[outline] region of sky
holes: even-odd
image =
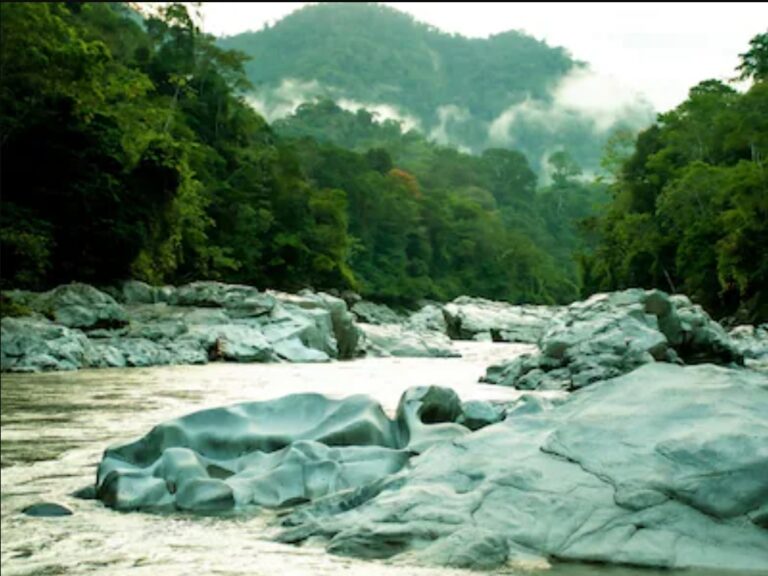
[[[645,96],[657,111],[667,111],[686,99],[689,88],[704,79],[715,78],[725,80],[733,77],[739,54],[747,51],[749,39],[768,29],[768,3],[458,3],[408,3],[384,2],[444,31],[474,37],[483,37],[508,30],[521,30],[552,45],[565,47],[577,59],[589,63],[594,71],[606,79]],[[267,22],[271,24],[308,3],[296,2],[221,3],[203,2],[203,30],[216,35],[232,35],[249,30],[258,30]]]

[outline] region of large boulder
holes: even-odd
[[[259,402],[203,411],[157,426],[146,436],[130,444],[108,449],[99,467],[97,482],[98,497],[107,504],[120,510],[171,507],[187,510],[208,511],[212,497],[220,507],[246,507],[250,505],[279,506],[313,499],[338,490],[362,485],[400,469],[407,460],[407,453],[399,450],[397,430],[378,404],[365,396],[355,396],[342,400],[332,400],[316,394],[302,394],[266,402]]]
[[[413,329],[397,324],[382,325],[358,324],[364,335],[364,344],[367,355],[377,357],[457,357],[461,354],[454,348],[449,338],[443,333],[432,331]]]
[[[257,506],[280,507],[310,501],[359,488],[367,490],[403,467],[412,456],[441,441],[454,439],[470,433],[469,429],[455,422],[464,416],[461,402],[452,390],[435,387],[409,389],[403,394],[394,419],[388,418],[378,403],[365,396],[353,396],[339,401],[316,394],[299,394],[271,401],[250,403],[198,412],[157,426],[144,437],[132,443],[108,449],[98,469],[97,494],[107,505],[122,510],[166,508],[200,512]]]
[[[343,359],[351,359],[361,355],[361,332],[356,324],[354,315],[348,310],[346,302],[341,299],[322,292],[315,293],[308,290],[304,290],[297,294],[289,294],[278,292],[270,292],[282,305],[289,312],[303,311],[308,313],[317,315],[318,311],[326,311],[329,315],[332,332],[327,338],[323,336],[330,344],[318,348],[334,358]]]
[[[207,307],[215,307],[224,308],[229,316],[234,318],[257,317],[269,313],[275,305],[275,299],[270,295],[250,286],[230,284],[211,281],[200,281],[191,283],[177,288],[170,297],[169,303],[176,306]]]
[[[537,342],[551,318],[555,309],[550,307],[525,305],[521,306],[465,296],[461,296],[444,306],[443,310],[448,334],[452,339],[463,340],[477,340],[532,343]]]
[[[411,561],[450,566],[491,569],[534,556],[563,560],[676,568],[703,567],[718,570],[768,570],[768,533],[764,525],[768,492],[768,378],[756,372],[705,365],[689,367],[653,362],[621,377],[598,384],[572,395],[570,400],[554,408],[511,417],[474,433],[454,436],[412,459],[409,467],[374,484],[304,506],[282,520],[285,530],[278,538],[285,542],[299,542],[312,537],[325,538],[330,553],[369,558],[386,558],[402,554]]]
[[[128,316],[124,308],[116,302],[113,297],[89,285],[80,283],[74,283],[59,286],[47,292],[38,295],[32,303],[35,310],[46,315],[56,323],[67,327],[85,330],[92,330],[106,328],[117,328],[128,324]]]
[[[447,325],[442,307],[435,304],[426,304],[417,311],[412,313],[404,323],[410,329],[426,331],[430,330],[445,333],[447,334]]]
[[[768,324],[762,324],[757,326],[747,325],[738,326],[730,330],[729,335],[738,349],[743,354],[746,364],[753,368],[768,371]]]
[[[267,362],[274,359],[273,348],[262,332],[261,327],[257,324],[243,323],[212,324],[191,325],[189,335],[183,341],[196,341],[207,352],[210,359],[237,362]]]
[[[74,370],[84,366],[91,344],[82,332],[54,324],[42,318],[23,317],[19,318],[5,317],[0,322],[0,367],[1,371],[20,372],[34,372],[54,370]]]
[[[351,307],[351,311],[355,316],[359,322],[378,325],[385,324],[394,324],[403,322],[405,318],[384,304],[379,304],[368,301],[358,301]]]
[[[620,292],[595,295],[585,301],[572,304],[555,316],[539,340],[540,353],[522,355],[509,362],[490,367],[482,381],[528,390],[541,389],[576,389],[629,372],[641,365],[656,361],[697,363],[708,362],[742,364],[742,354],[720,325],[710,319],[702,309],[681,296],[671,297],[659,291],[633,289]]]

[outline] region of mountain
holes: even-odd
[[[552,47],[524,33],[515,30],[480,39],[445,33],[390,7],[374,4],[322,4],[309,6],[292,13],[273,26],[219,40],[221,47],[242,51],[252,59],[246,64],[246,73],[254,88],[248,98],[257,110],[271,120],[290,114],[300,103],[321,98],[335,99],[343,108],[371,110],[382,119],[399,119],[405,129],[416,128],[434,141],[478,152],[490,147],[511,147],[523,151],[536,169],[546,165],[546,158],[555,150],[566,149],[587,172],[597,168],[604,139],[618,127],[640,128],[653,118],[650,108],[638,100],[613,108],[610,114],[596,113],[590,99],[589,83],[591,74],[586,64],[573,59],[564,48]]]

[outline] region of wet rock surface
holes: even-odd
[[[536,556],[581,561],[681,568],[695,566],[726,569],[763,570],[768,568],[768,533],[763,526],[768,489],[768,379],[757,372],[706,365],[690,367],[655,362],[575,394],[559,407],[530,413],[509,413],[503,422],[435,444],[404,469],[373,485],[339,494],[302,507],[284,520],[281,541],[294,542],[318,536],[326,539],[331,553],[369,558],[386,558],[403,554],[416,562],[482,569],[501,567],[508,561]]]
[[[111,291],[119,299],[85,284],[69,284],[41,294],[16,291],[7,295],[32,312],[30,316],[2,319],[2,371],[31,372],[85,368],[140,367],[175,364],[201,364],[216,360],[236,362],[318,362],[353,358],[363,353],[360,344],[361,333],[343,300],[321,293],[304,292],[294,295],[275,292],[261,292],[252,287],[211,282],[198,282],[178,287],[154,287],[132,280]]]
[[[471,340],[487,340],[511,342],[536,343],[551,319],[556,307],[524,305],[520,306],[478,298],[462,296],[444,306],[443,311],[448,334],[452,339]]]
[[[426,387],[409,389],[402,397],[394,419],[388,418],[378,403],[363,395],[336,400],[317,394],[299,394],[272,401],[250,403],[198,412],[157,426],[147,435],[133,443],[108,449],[99,467],[96,488],[97,497],[109,506],[121,510],[151,510],[174,509],[198,512],[213,512],[257,506],[280,507],[311,501],[339,492],[369,485],[402,469],[412,456],[438,442],[463,436],[471,430],[455,422],[465,416],[457,394],[450,389]]]
[[[137,441],[108,449],[98,469],[97,497],[117,510],[176,510],[206,514],[248,510],[255,507],[288,508],[279,521],[278,541],[292,543],[321,539],[332,554],[368,559],[397,557],[412,563],[485,570],[538,558],[676,568],[760,570],[768,569],[768,533],[765,528],[768,474],[768,377],[754,370],[710,365],[684,366],[655,361],[552,402],[532,395],[506,405],[478,401],[462,402],[453,390],[436,387],[411,388],[405,392],[392,419],[366,395],[337,400],[311,393],[199,412],[162,424]]]
[[[694,305],[684,296],[669,296],[661,291],[633,289],[620,292],[597,295],[564,308],[554,317],[538,341],[540,352],[521,356],[510,362],[490,367],[482,380],[489,383],[510,386],[525,390],[578,389],[599,381],[622,375],[644,364],[659,361],[678,363],[694,363],[743,364],[743,353],[732,338],[698,306]]]

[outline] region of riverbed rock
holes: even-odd
[[[450,340],[445,334],[434,331],[413,329],[397,324],[380,325],[364,324],[358,324],[365,337],[365,348],[367,356],[382,357],[394,356],[399,357],[459,357],[460,353],[454,348]]]
[[[33,304],[35,310],[48,316],[56,323],[71,328],[90,330],[105,328],[118,328],[128,323],[128,317],[124,308],[117,303],[113,297],[89,285],[80,283],[72,283],[57,287],[47,292],[38,295]]]
[[[417,311],[413,313],[406,319],[405,324],[410,329],[426,331],[435,331],[447,334],[447,326],[442,307],[436,304],[426,304]]]
[[[707,362],[742,364],[744,359],[738,348],[720,325],[715,322],[698,306],[681,296],[671,296],[656,290],[631,289],[626,291],[595,295],[585,301],[575,303],[565,308],[553,318],[539,340],[540,352],[522,355],[509,362],[490,367],[481,381],[529,390],[577,389],[627,373],[641,365],[656,361],[696,363]]]
[[[377,402],[361,394],[337,401],[317,394],[299,394],[271,401],[250,403],[198,412],[157,426],[144,437],[132,443],[107,449],[99,467],[96,484],[98,497],[107,505],[121,510],[171,508],[199,512],[207,512],[252,506],[283,507],[374,484],[403,468],[412,456],[439,442],[469,434],[469,429],[455,422],[463,416],[461,402],[453,390],[437,387],[411,388],[403,394],[394,419],[389,419]]]
[[[768,533],[757,521],[768,497],[768,378],[758,372],[705,365],[688,367],[651,362],[624,376],[584,389],[556,408],[508,418],[500,423],[438,443],[412,460],[409,466],[376,484],[375,488],[339,494],[335,499],[308,504],[285,518],[281,541],[298,542],[311,537],[326,539],[328,552],[367,558],[387,558],[402,554],[413,561],[450,566],[496,568],[531,554],[562,560],[677,568],[700,567],[726,570],[764,570],[768,568]]]
[[[376,325],[387,324],[397,324],[403,322],[405,318],[384,304],[379,304],[368,301],[359,301],[352,306],[351,311],[355,316],[359,322]]]
[[[256,317],[269,313],[275,305],[275,299],[270,295],[250,286],[230,284],[211,281],[200,281],[178,287],[170,297],[170,304],[177,306],[206,307],[217,307],[225,309],[227,314],[233,318]]]
[[[144,367],[164,365],[168,365],[173,363],[173,357],[165,347],[151,340],[144,338],[122,338],[111,340],[109,346],[119,352],[124,358],[125,366],[132,367]]]
[[[43,318],[22,317],[18,318],[7,317],[0,320],[0,363],[3,371],[18,372],[35,372],[53,370],[74,370],[82,367],[90,346],[88,339],[81,331],[54,324]]]
[[[84,359],[83,366],[93,368],[122,368],[127,366],[125,354],[118,346],[113,346],[107,341],[92,341],[88,347]]]
[[[34,517],[54,517],[71,516],[73,513],[71,509],[61,504],[50,502],[41,502],[25,507],[22,511],[23,514]]]
[[[228,489],[232,495],[230,507],[254,505],[280,506],[321,496],[329,492],[360,485],[398,470],[407,460],[407,454],[398,449],[398,431],[378,404],[365,396],[355,396],[342,400],[332,400],[316,394],[300,394],[272,401],[251,403],[200,412],[157,426],[145,437],[133,443],[107,450],[98,471],[97,488],[99,498],[110,506],[123,510],[174,506],[187,510],[208,509],[210,493],[220,503]],[[189,482],[217,480],[217,487],[180,492]]]
[[[331,360],[328,354],[320,350],[308,347],[298,338],[293,338],[289,339],[283,339],[273,343],[274,353],[281,359],[289,362],[300,363],[306,363],[327,362]]]
[[[122,303],[127,305],[144,304],[153,304],[161,301],[157,290],[159,289],[144,282],[134,280],[130,280],[122,283],[119,287],[119,298]]]
[[[729,335],[745,359],[745,363],[752,368],[768,372],[768,324],[762,324],[757,326],[747,325],[738,326],[729,331]]]
[[[462,415],[457,419],[457,423],[462,425],[473,431],[477,430],[483,427],[499,422],[505,418],[505,410],[503,406],[485,401],[475,401],[462,402],[461,409]]]
[[[309,346],[326,352],[331,358],[346,359],[351,359],[361,355],[361,332],[355,322],[355,317],[348,309],[346,302],[341,299],[322,292],[316,293],[307,290],[303,290],[297,294],[290,294],[269,291],[280,303],[288,313],[303,311],[314,314],[316,319],[320,310],[329,313],[332,334],[320,336],[328,343],[320,347],[312,345]]]
[[[551,319],[555,308],[544,306],[517,305],[466,296],[461,296],[443,307],[444,315],[448,334],[452,339],[463,340],[476,340],[531,343],[536,343]]]

